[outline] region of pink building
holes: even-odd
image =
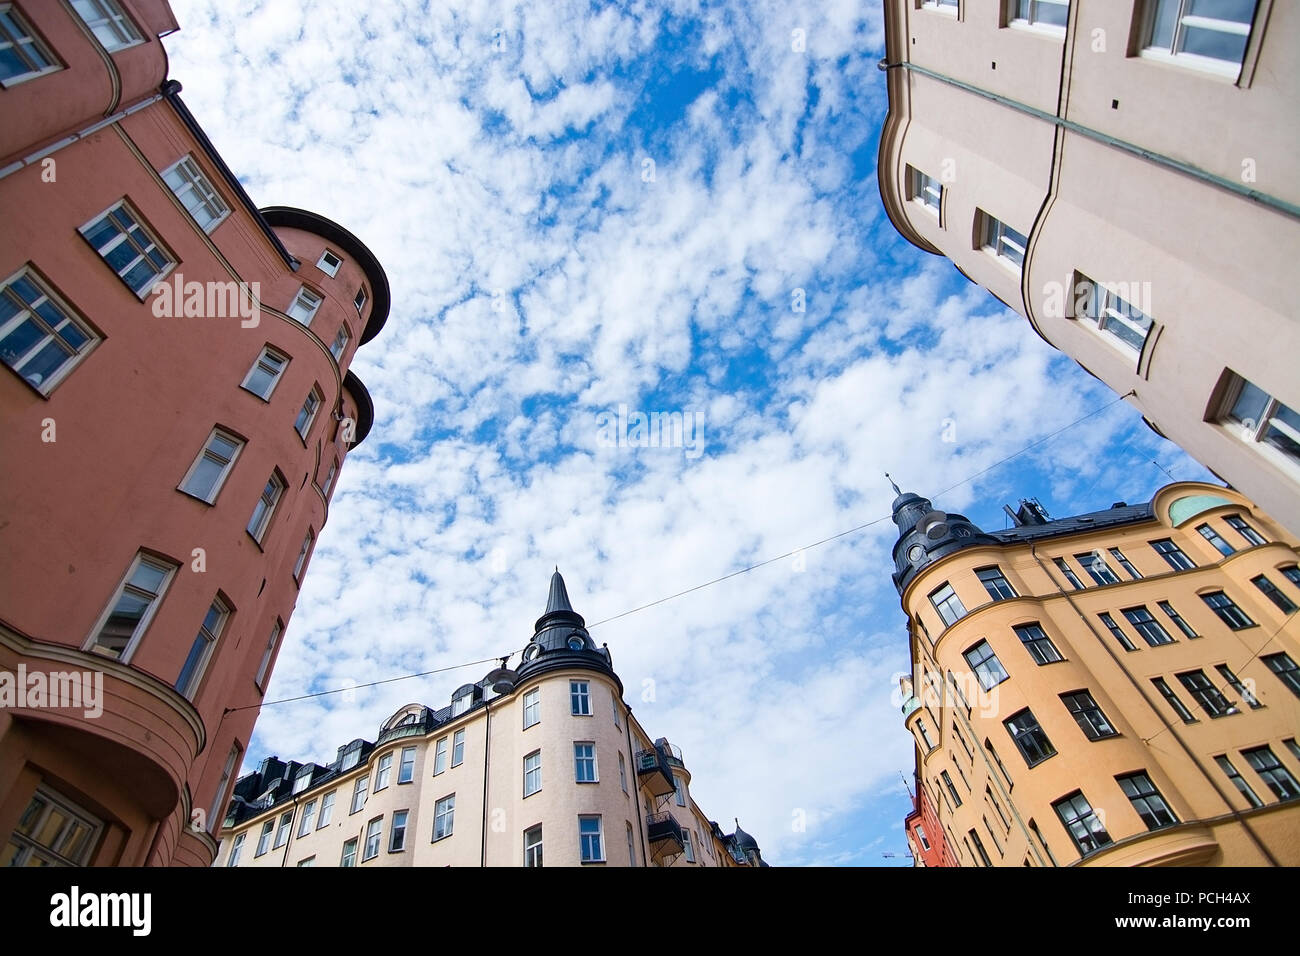
[[[217,851],[215,836],[258,712],[267,684],[345,458],[372,426],[373,406],[364,384],[348,370],[356,350],[382,330],[389,310],[388,279],[371,251],[345,228],[311,212],[287,207],[256,208],[180,99],[159,38],[178,28],[166,0],[24,0],[0,5],[0,459],[0,813],[4,865],[210,865]]]

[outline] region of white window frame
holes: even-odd
[[[462,764],[464,759],[464,755],[466,732],[464,728],[456,730],[453,736],[451,751],[451,759],[450,766],[454,768]]]
[[[287,483],[277,470],[273,471],[261,493],[246,527],[247,533],[260,545],[264,539],[266,532],[287,487]],[[268,500],[268,491],[271,496]]]
[[[454,833],[455,792],[435,801],[435,808],[433,834],[431,842],[436,842],[451,837]],[[446,827],[443,831],[444,821],[446,821]]]
[[[231,867],[237,866],[247,834],[243,831],[235,835],[226,866]]]
[[[580,863],[601,863],[606,862],[605,853],[605,843],[603,835],[603,816],[598,814],[584,814],[579,816]],[[596,845],[599,855],[588,858],[586,854],[587,840],[593,834],[583,833],[582,822],[595,819],[597,826],[595,834]]]
[[[364,284],[362,285],[354,298],[354,305],[359,315],[363,313],[365,306],[369,300]]]
[[[523,757],[523,796],[526,798],[542,790],[542,772],[541,751],[537,750]],[[530,775],[533,779],[535,784],[530,790]],[[530,768],[530,761],[534,762]]]
[[[109,602],[99,617],[83,645],[81,650],[128,664],[152,621],[178,568],[176,564],[143,552],[137,552]],[[116,606],[128,587],[141,594],[149,593],[136,586],[131,586],[130,581],[142,564],[148,564],[157,570],[164,571],[164,576],[153,596],[122,651],[121,655],[116,657],[95,649],[97,640]]]
[[[205,233],[209,234],[230,215],[231,209],[196,162],[191,154],[187,154],[161,172],[161,176],[178,201],[184,206],[190,216]],[[197,214],[198,209],[204,213],[204,219]]]
[[[344,324],[336,334],[335,338],[330,347],[330,352],[335,357],[336,362],[340,362],[348,344],[351,338],[350,332]]]
[[[291,835],[294,816],[294,811],[291,809],[282,813],[275,828],[275,837],[272,849],[278,849],[287,843]]]
[[[1190,0],[1146,0],[1141,23],[1141,40],[1139,53],[1143,57],[1187,67],[1236,80],[1240,76],[1248,51],[1249,37],[1260,3],[1255,4],[1251,22],[1246,24],[1195,15],[1185,12],[1190,9]],[[1233,61],[1186,52],[1181,49],[1187,28],[1208,30],[1247,37],[1241,60]],[[1162,4],[1172,4],[1177,6],[1174,34],[1169,46],[1154,44],[1154,33],[1158,11]]]
[[[113,53],[144,42],[140,30],[115,0],[72,0],[73,10],[107,52]],[[106,38],[100,31],[112,34]]]
[[[941,211],[944,187],[940,181],[929,176],[909,163],[906,167],[907,189],[907,198],[933,213],[937,218]],[[926,196],[934,199],[933,204],[927,201]]]
[[[635,843],[632,825],[630,821],[626,821],[627,842],[629,854],[629,866],[636,867]]]
[[[87,865],[98,843],[103,824],[98,818],[44,784],[40,784],[36,788],[9,840],[21,848],[10,866],[23,866],[34,856],[53,866],[82,866]],[[65,820],[51,841],[55,845],[49,846],[35,838],[44,828],[52,812],[57,809]],[[61,852],[63,843],[71,834],[74,823],[87,831],[76,854],[70,856]],[[25,829],[21,829],[22,819],[37,798],[46,804]]]
[[[436,776],[446,771],[446,767],[448,752],[448,737],[444,736],[436,741],[435,746],[435,755],[433,771],[433,775]]]
[[[542,867],[544,862],[543,853],[543,826],[539,824],[525,830],[523,835],[524,857],[523,867]],[[535,833],[536,838],[534,842],[530,842],[530,836]]]
[[[414,782],[416,750],[414,746],[402,748],[398,765],[398,773],[397,784],[408,784]],[[403,778],[406,773],[406,767],[410,767],[410,773]],[[410,755],[409,762],[406,756]]]
[[[363,810],[368,797],[369,774],[361,776],[354,781],[354,786],[350,805],[349,816]]]
[[[1068,0],[1008,0],[1008,25],[1058,37],[1063,37],[1066,31],[1066,25],[1060,25],[1040,19],[1037,15],[1038,9],[1045,5],[1053,7],[1065,7],[1068,15]],[[1028,16],[1021,16],[1022,3],[1028,5]]]
[[[39,341],[29,347],[11,363],[7,358],[2,360],[15,374],[43,395],[47,395],[80,364],[103,338],[86,321],[55,294],[39,274],[29,266],[25,266],[0,284],[0,297],[6,300],[17,310],[12,317],[0,323],[0,351],[6,338],[30,322],[42,333]],[[39,382],[33,382],[23,374],[22,368],[36,358],[56,339],[67,357],[53,373]],[[24,279],[37,289],[38,296],[30,303],[11,287]],[[43,307],[54,307],[63,317],[56,325],[51,326],[47,318],[34,310]],[[70,331],[86,339],[76,347],[63,336]]]
[[[599,784],[599,777],[596,742],[592,741],[574,741],[574,751],[575,783],[582,784]],[[591,779],[580,779],[579,765],[589,760],[591,770]],[[579,755],[579,748],[590,748],[590,757]]]
[[[18,9],[11,3],[2,3],[0,7],[0,13],[6,14],[21,32],[21,36],[11,37],[6,30],[0,29],[0,50],[15,48],[19,56],[30,68],[24,73],[16,74],[6,79],[0,80],[0,88],[7,88],[18,84],[62,69],[62,64],[53,55]],[[46,61],[47,66],[32,69],[34,62],[27,47]]]
[[[218,593],[205,613],[195,640],[178,676],[175,688],[187,699],[192,701],[196,695],[208,665],[231,614],[231,608]],[[197,648],[199,655],[192,670],[182,686],[181,681],[186,677],[185,671]],[[217,614],[216,627],[209,628],[207,624],[208,617],[214,610]]]
[[[1300,443],[1300,431],[1278,418],[1279,410],[1295,411],[1258,386],[1241,376],[1230,372],[1231,377],[1217,416],[1220,426],[1237,439],[1254,448],[1280,466],[1295,474],[1300,474],[1300,457],[1293,456],[1265,440],[1262,436],[1274,429],[1295,442]],[[1264,396],[1264,406],[1258,421],[1248,418],[1239,418],[1233,415],[1233,410],[1248,385]]]
[[[323,396],[318,386],[314,385],[304,400],[295,420],[294,427],[300,438],[306,443],[307,438],[323,404]]]
[[[274,625],[255,677],[255,684],[261,692],[265,693],[266,682],[274,654],[283,632],[283,624],[278,618]]]
[[[409,818],[409,810],[404,809],[394,811],[390,825],[390,831],[388,845],[388,853],[404,852],[406,845],[405,839]],[[400,845],[397,844],[400,834]]]
[[[322,800],[319,816],[316,825],[316,829],[318,830],[328,825],[332,818],[332,812],[338,790],[336,789],[326,793]]]
[[[570,680],[570,691],[571,713],[574,716],[592,716],[591,706],[590,683],[585,681]]]
[[[960,12],[960,0],[919,0],[918,5],[920,9],[936,12],[951,16],[955,18],[959,18]]]
[[[293,570],[293,577],[295,582],[300,585],[312,552],[314,548],[315,534],[313,530],[309,528]]]
[[[325,479],[321,487],[322,493],[328,498],[334,484],[337,474],[339,462],[337,458],[333,458]]]
[[[1027,237],[985,211],[979,210],[982,217],[981,236],[982,249],[990,254],[1007,268],[1019,275],[1022,271],[1027,248]],[[1006,253],[1008,249],[1019,254],[1019,259]]]
[[[629,792],[628,787],[626,771],[626,762],[622,751],[618,751],[618,756],[620,783],[621,788],[625,794]]]
[[[621,729],[621,722],[619,710],[619,704],[617,694],[611,689],[611,698],[614,720],[614,724],[616,728]]]
[[[275,818],[273,817],[263,822],[254,857],[255,859],[267,853],[270,849],[270,844],[275,828]]]
[[[1123,299],[1107,286],[1078,273],[1072,305],[1073,318],[1084,323],[1104,340],[1125,355],[1135,359],[1141,355],[1151,331],[1156,327],[1154,319]],[[1141,342],[1135,345],[1114,330],[1113,326],[1141,335]],[[1117,306],[1122,306],[1135,312],[1147,320],[1147,325],[1144,329]],[[1081,286],[1086,283],[1088,287],[1086,291],[1086,305],[1080,310],[1079,305],[1083,297],[1077,294]]]
[[[540,723],[540,688],[534,688],[525,693],[523,700],[523,729],[527,729]],[[532,717],[531,723],[529,717]]]
[[[245,444],[243,439],[228,431],[219,427],[213,427],[207,436],[200,451],[177,487],[182,493],[210,505],[214,504],[221,490],[236,464]],[[206,457],[220,465],[221,470],[206,497],[190,490],[186,487],[194,477]],[[223,458],[219,452],[211,451],[210,448],[217,437],[236,447],[228,459]]]
[[[376,793],[388,787],[393,763],[394,751],[389,751],[379,758],[376,769],[374,786],[372,792]]]
[[[232,746],[222,771],[207,822],[207,829],[209,833],[216,833],[220,828],[221,822],[224,818],[225,805],[228,799],[227,790],[235,776],[235,771],[242,752],[238,744]]]
[[[298,290],[286,311],[288,317],[298,322],[306,327],[310,326],[324,301],[323,294],[303,284]]]
[[[314,797],[304,805],[303,814],[298,829],[297,838],[301,839],[310,834],[315,828],[315,817],[318,801]]]
[[[674,774],[673,779],[676,805],[680,807],[686,807],[687,803],[686,797],[687,793],[685,784],[679,775]]]
[[[368,821],[365,833],[361,863],[378,857],[382,843],[382,830],[383,814]]]
[[[290,361],[290,357],[268,345],[264,347],[246,375],[240,387],[268,403],[276,387],[282,379]],[[255,375],[259,371],[271,378],[264,394],[250,385]],[[278,369],[274,368],[272,363],[279,363]]]
[[[341,256],[326,247],[323,251],[316,265],[322,272],[332,278],[336,276],[338,271],[342,264],[343,260]],[[332,266],[327,262],[327,258],[332,258],[335,260]]]
[[[356,836],[343,843],[340,861],[340,868],[355,867],[357,863],[358,847],[359,840]]]
[[[79,231],[88,241],[107,267],[114,269],[107,261],[107,254],[125,242],[130,242],[136,252],[135,257],[119,270],[112,270],[142,302],[151,295],[153,287],[170,273],[177,264],[176,257],[157,237],[144,218],[126,199],[121,199],[80,227]],[[116,234],[101,246],[94,246],[88,234],[104,221],[119,212],[132,223],[124,230],[115,216],[112,221]],[[138,287],[131,286],[125,277],[143,259],[147,259],[151,267],[159,270]],[[155,251],[167,261],[160,266],[147,256],[150,251]]]
[[[296,865],[297,868],[313,868],[315,865],[315,854],[299,861]]]
[[[696,863],[695,855],[690,832],[688,828],[682,827],[683,843],[683,850],[686,862],[691,863]]]

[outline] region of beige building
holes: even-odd
[[[1036,502],[1022,502],[1011,529],[985,532],[960,515],[943,514],[915,493],[896,498],[895,580],[909,624],[913,671],[905,684],[904,720],[916,743],[916,778],[932,814],[914,813],[907,824],[914,857],[934,859],[940,843],[964,866],[1300,865],[1300,578],[1295,537],[1238,493],[1212,484],[1185,482],[1165,486],[1150,501],[1052,521]]]
[[[607,648],[596,646],[572,606],[558,569],[551,580],[548,604],[517,669],[496,668],[484,680],[460,687],[442,710],[411,703],[385,721],[374,743],[358,739],[339,748],[336,761],[326,766],[268,759],[236,784],[215,866],[542,866],[593,865],[630,866],[766,866],[755,840],[738,827],[728,835],[706,817],[691,795],[691,776],[680,751],[662,738],[653,741],[628,709]]]
[[[1264,507],[1294,533],[1300,533],[1300,313],[1291,287],[1300,241],[1300,5],[1279,0],[1225,0],[1211,4],[1175,0],[884,0],[889,109],[879,145],[879,186],[888,216],[904,237],[923,250],[950,258],[960,271],[1027,319],[1039,335],[1132,402],[1151,426]]]

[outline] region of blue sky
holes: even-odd
[[[628,4],[403,2],[172,0],[182,31],[165,41],[183,96],[258,204],[304,206],[344,224],[372,248],[389,273],[394,303],[386,330],[352,364],[375,398],[376,427],[345,466],[271,685],[270,699],[345,686],[519,651],[543,607],[550,568],[560,565],[576,607],[592,623],[886,515],[893,495],[882,473],[991,529],[1005,526],[1001,505],[1034,495],[1057,517],[1144,499],[1169,480],[1208,474],[1119,403],[1020,457],[959,483],[1116,398],[993,298],[899,237],[880,209],[874,161],[885,104],[880,7],[855,3]],[[904,618],[889,579],[893,525],[887,519],[863,531],[600,627],[639,721],[683,749],[699,805],[727,828],[737,815],[775,865],[907,865],[902,827],[913,754],[897,708],[896,675],[908,669]],[[412,699],[441,707],[455,687],[487,672],[484,666],[265,709],[250,749],[249,766],[264,755],[323,762]],[[699,424],[700,451],[610,443],[598,423],[621,405],[645,413],[683,413]]]

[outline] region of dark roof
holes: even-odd
[[[365,438],[373,426],[374,416],[374,405],[368,390],[364,384],[350,369],[344,376],[343,387],[351,394],[357,405],[357,420],[353,445],[359,445]]]
[[[1140,522],[1153,519],[1154,513],[1151,502],[1141,504],[1116,506],[1103,510],[1050,521],[1043,524],[1027,524],[1000,531],[990,531],[985,533],[1001,542],[1009,544],[1083,533],[1093,530]]]

